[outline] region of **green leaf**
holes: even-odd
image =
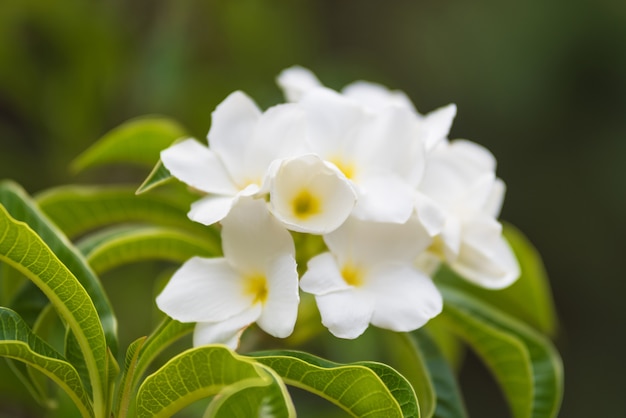
[[[169,417],[184,407],[200,399],[217,394],[227,386],[249,379],[256,380],[265,378],[266,374],[252,360],[239,356],[226,347],[217,345],[199,347],[188,350],[173,358],[157,371],[145,379],[138,392],[136,409],[138,417]]]
[[[296,412],[286,387],[280,378],[272,369],[259,365],[259,373],[266,378],[252,379],[246,379],[233,384],[223,389],[209,407],[204,415],[205,418],[246,418],[253,417],[276,418],[295,418]]]
[[[74,238],[95,229],[118,223],[130,223],[154,224],[185,230],[201,238],[214,239],[217,234],[214,229],[202,225],[189,220],[186,214],[192,201],[192,196],[178,195],[171,197],[154,193],[136,196],[132,188],[93,186],[66,186],[49,190],[37,196],[37,201],[43,212],[62,230],[70,237]]]
[[[195,323],[184,323],[165,317],[164,319],[154,332],[150,335],[142,346],[138,358],[136,369],[136,374],[139,376],[143,375],[149,366],[160,353],[173,343],[191,332],[195,328]]]
[[[461,289],[465,292],[472,294],[507,313],[526,322],[541,332],[550,335],[554,335],[557,323],[552,296],[546,272],[538,252],[521,232],[509,224],[503,224],[503,233],[515,253],[521,268],[521,276],[517,281],[507,288],[496,291],[479,287],[468,282],[445,267],[437,275],[437,279],[448,286]]]
[[[144,344],[147,337],[141,337],[129,345],[126,355],[125,361],[116,396],[114,399],[115,404],[113,406],[114,416],[120,418],[125,418],[128,414],[134,392],[134,383],[138,378],[136,375],[136,368],[138,356],[140,349]]]
[[[195,325],[194,323],[182,323],[174,320],[166,316],[157,329],[148,337],[142,337],[129,346],[126,356],[125,366],[118,391],[115,408],[114,410],[118,412],[120,418],[127,416],[134,416],[134,403],[130,402],[133,399],[138,388],[138,383],[150,365],[158,355],[170,345],[192,331]]]
[[[114,352],[117,348],[117,322],[111,305],[101,283],[80,252],[71,244],[63,233],[54,225],[48,219],[41,211],[30,197],[15,183],[3,180],[0,184],[0,204],[4,205],[9,215],[18,221],[26,223],[37,235],[79,282],[87,292],[97,311],[109,346]]]
[[[449,363],[428,333],[423,328],[411,333],[410,337],[414,340],[419,351],[428,368],[430,380],[434,387],[434,392],[436,396],[436,408],[433,416],[437,418],[466,418],[467,414],[455,376],[450,367]]]
[[[91,392],[92,388],[89,379],[89,371],[83,354],[76,338],[71,329],[67,329],[65,337],[65,357],[70,364],[72,364],[80,376],[83,386],[87,391]]]
[[[177,139],[186,135],[184,129],[176,122],[168,118],[156,116],[145,116],[145,117],[129,120],[106,134],[73,161],[71,167],[73,171],[78,172],[87,168],[91,168],[111,163],[130,163],[150,167],[159,159],[160,151],[168,147]]]
[[[362,362],[344,365],[328,361],[306,353],[291,351],[267,351],[250,354],[259,362],[271,368],[283,378],[287,384],[301,388],[324,398],[357,417],[419,417],[419,409],[415,393],[407,380],[391,368],[383,364],[371,362]]]
[[[100,234],[94,234],[85,242],[79,245],[93,269],[99,274],[124,264],[148,260],[158,259],[181,263],[195,256],[202,256],[207,257],[222,254],[218,243],[205,239],[201,239],[187,232],[180,231],[170,228],[146,227],[116,228],[114,232],[107,230],[103,231],[105,238]]]
[[[148,176],[136,191],[136,194],[141,194],[155,188],[168,182],[174,178],[171,174],[165,167],[161,161],[159,160]]]
[[[0,261],[4,261],[20,271],[37,285],[49,299],[59,314],[73,331],[84,354],[93,390],[95,413],[104,413],[106,406],[106,385],[108,381],[107,364],[107,350],[104,332],[94,305],[89,295],[69,269],[64,265],[43,241],[27,224],[17,221],[10,216],[4,207],[0,205]]]
[[[32,332],[18,314],[6,308],[0,307],[0,356],[18,360],[40,371],[56,383],[65,391],[75,404],[83,417],[93,417],[94,413],[88,396],[81,383],[80,377],[72,365],[65,360],[61,355]]]
[[[562,395],[562,365],[560,357],[549,341],[530,327],[498,310],[487,305],[475,298],[444,286],[440,286],[445,299],[443,315],[450,327],[474,349],[492,372],[502,388],[513,414],[517,418],[547,418],[556,417],[560,406]]]
[[[429,418],[433,415],[436,405],[436,396],[429,372],[421,351],[416,342],[410,334],[393,332],[386,330],[373,328],[370,332],[374,332],[376,337],[375,339],[381,347],[383,352],[381,357],[376,359],[394,368],[406,378],[413,388],[419,402],[419,408],[420,416],[424,418]]]

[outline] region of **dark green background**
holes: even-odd
[[[102,134],[129,118],[157,112],[180,120],[196,137],[205,137],[213,107],[235,88],[246,91],[264,107],[282,100],[273,80],[281,69],[297,63],[311,68],[326,84],[338,88],[355,79],[373,80],[407,92],[422,113],[454,101],[459,108],[451,136],[468,138],[489,147],[499,160],[498,173],[509,187],[502,217],[520,227],[541,251],[549,272],[562,325],[557,345],[565,360],[566,386],[562,417],[626,417],[623,381],[626,370],[624,334],[624,285],[626,180],[626,3],[618,0],[522,1],[490,0],[384,1],[328,0],[225,0],[203,1],[184,0],[106,1],[1,0],[0,5],[0,178],[13,178],[32,193],[67,182],[139,181],[142,174],[123,169],[72,176],[67,169],[69,162]],[[482,370],[473,361],[462,372],[469,407],[474,417],[500,416],[501,400],[493,387],[483,383]]]

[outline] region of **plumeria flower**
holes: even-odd
[[[435,239],[429,254],[421,257],[421,263],[433,255],[445,261],[457,272],[468,280],[486,288],[503,288],[514,282],[519,276],[520,272],[518,263],[512,251],[503,237],[501,224],[497,220],[501,208],[505,190],[505,184],[495,176],[496,161],[492,154],[484,148],[472,142],[464,140],[457,140],[449,143],[441,143],[429,156],[428,165],[419,188],[420,192],[438,205],[445,215],[445,222],[441,232]]]
[[[182,322],[197,322],[194,332],[194,346],[220,342],[236,349],[241,334],[246,327],[255,322],[266,332],[276,337],[283,338],[289,336],[293,330],[296,321],[299,298],[294,244],[290,235],[278,221],[270,215],[263,200],[241,197],[222,223],[222,234],[223,258],[207,258],[195,257],[186,262],[176,272],[156,300],[158,307],[172,318]]]
[[[417,329],[442,311],[442,298],[430,278],[414,267],[414,259],[430,245],[431,239],[414,217],[405,224],[367,222],[351,217],[338,229],[323,238],[330,251],[313,257],[308,264],[308,269],[300,281],[301,290],[314,294],[324,325],[337,337],[352,339],[362,334],[370,324],[387,329],[404,332]]]
[[[405,223],[414,211],[414,191],[421,177],[424,166],[424,153],[423,144],[418,140],[412,114],[406,109],[390,107],[379,114],[371,114],[364,111],[363,107],[335,92],[327,89],[315,89],[306,93],[297,104],[305,111],[309,126],[307,145],[309,150],[325,161],[331,163],[349,179],[357,195],[357,202],[352,214],[360,219],[384,222]]]
[[[356,204],[356,193],[345,175],[333,165],[325,162],[316,155],[309,154],[299,157],[282,160],[272,174],[269,182],[270,194],[269,205],[272,212],[288,229],[299,232],[318,234],[325,234],[337,229],[348,217]]]
[[[250,98],[241,92],[234,92],[223,101],[212,114],[212,123],[208,136],[209,148],[192,139],[184,140],[161,152],[162,162],[172,175],[198,190],[208,195],[192,204],[189,214],[190,219],[208,225],[218,222],[227,215],[240,196],[254,196],[263,186],[263,182],[272,163],[276,160],[303,154],[306,125],[302,111],[295,104],[285,104],[272,107],[263,113]]]
[[[446,141],[453,120],[456,115],[456,105],[452,104],[437,109],[425,115],[420,114],[406,94],[398,90],[391,90],[379,84],[363,81],[356,81],[344,87],[341,91],[342,95],[353,100],[361,105],[368,111],[376,113],[390,107],[397,107],[406,109],[413,113],[415,122],[418,127],[420,139],[424,144],[427,151],[431,151],[440,141]],[[294,66],[282,71],[276,81],[282,89],[288,101],[297,102],[301,100],[308,91],[324,87],[317,77],[309,70],[298,66]]]

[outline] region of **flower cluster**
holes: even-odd
[[[262,330],[276,337],[286,337],[292,333],[297,317],[300,290],[314,295],[324,325],[338,338],[356,338],[372,325],[396,331],[410,331],[420,327],[442,310],[442,298],[430,276],[442,262],[471,282],[487,288],[506,288],[520,275],[517,261],[501,233],[501,225],[497,220],[504,196],[504,183],[495,175],[496,161],[488,150],[468,140],[448,140],[448,133],[457,108],[452,104],[425,115],[419,114],[405,94],[372,83],[356,82],[338,92],[323,86],[311,72],[298,66],[283,71],[277,79],[288,101],[263,111],[243,92],[233,92],[213,112],[207,147],[191,138],[177,143],[161,153],[162,162],[172,175],[205,195],[190,206],[189,219],[207,225],[221,223],[223,258],[194,258],[182,265],[156,300],[159,308],[176,320],[196,323],[194,345],[221,342],[236,348],[242,331],[255,321]],[[310,258],[302,278],[298,276],[293,239],[289,231],[322,235],[327,250]]]

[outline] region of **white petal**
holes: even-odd
[[[222,103],[220,103],[212,114],[211,128],[208,134],[209,147],[220,157],[231,176],[235,178],[239,177],[238,172],[244,165],[242,150],[246,150],[253,138],[256,125],[262,113],[253,101],[246,95],[239,91],[231,93]]]
[[[210,195],[192,203],[188,216],[192,220],[207,225],[213,224],[221,220],[228,215],[232,207],[238,201],[238,196],[216,196]]]
[[[222,247],[226,259],[242,273],[254,275],[265,273],[269,261],[286,254],[294,255],[295,251],[292,238],[288,231],[269,213],[265,200],[241,197],[230,211],[229,215],[222,220]]]
[[[319,155],[325,160],[332,161],[338,158],[350,158],[355,154],[359,154],[361,149],[355,130],[366,116],[362,107],[352,101],[329,89],[321,88],[312,90],[303,96],[300,104],[306,112],[309,130],[308,145],[313,152]]]
[[[373,303],[366,294],[352,290],[345,290],[315,297],[321,316],[323,325],[328,328],[331,333],[339,338],[352,339],[356,338],[362,334],[368,327],[373,311]]]
[[[192,139],[187,140],[177,143],[166,149],[161,152],[161,159],[164,165],[174,177],[195,188],[208,193],[227,194],[233,194],[237,192],[237,188],[234,184],[224,166],[219,158],[212,150]]]
[[[348,285],[343,278],[339,269],[337,262],[331,253],[326,252],[316,256],[309,260],[306,271],[300,280],[300,288],[304,291],[316,295],[322,295],[342,290],[350,289],[352,286]]]
[[[411,218],[406,224],[399,224],[372,222],[363,221],[351,216],[341,227],[332,233],[324,236],[324,240],[331,252],[337,257],[339,264],[352,263],[362,266],[371,266],[381,262],[396,261],[411,262],[431,244],[431,238],[415,218]]]
[[[381,175],[365,179],[360,181],[357,188],[357,203],[352,214],[357,218],[364,220],[380,222],[405,223],[414,211],[414,189],[402,179],[394,175]]]
[[[246,327],[256,321],[260,314],[261,306],[257,304],[232,317],[220,322],[201,322],[197,323],[194,329],[193,340],[194,347],[211,344],[224,344],[235,350],[238,346],[240,337]]]
[[[173,318],[182,322],[214,322],[223,320],[240,313],[252,305],[252,297],[246,296],[242,289],[241,278],[223,258],[215,258],[211,259],[194,257],[182,265],[175,273],[161,293],[156,299],[157,307]]]
[[[341,172],[325,163],[318,157],[314,155],[306,155],[301,157],[285,160],[278,169],[270,187],[270,208],[273,214],[290,230],[317,234],[323,234],[333,231],[342,224],[349,215],[354,207],[356,199],[356,195],[350,183]]]
[[[274,337],[285,338],[291,334],[295,325],[297,317],[299,300],[298,277],[297,269],[295,259],[290,255],[285,255],[273,261],[269,267],[267,274],[267,299],[263,306],[263,310],[257,322],[262,329]]]
[[[457,140],[447,144],[441,144],[429,154],[425,172],[418,189],[444,207],[453,207],[459,203],[463,204],[468,197],[468,190],[483,179],[488,177],[495,178],[495,158],[484,148],[468,141]]]
[[[445,224],[446,214],[442,207],[429,197],[426,195],[418,191],[415,195],[415,205],[417,218],[424,227],[430,236],[435,236],[441,232]]]
[[[508,286],[517,280],[520,274],[520,268],[513,252],[505,239],[502,237],[495,242],[491,248],[474,248],[468,245],[461,246],[460,254],[456,261],[451,264],[451,268],[467,280],[485,288],[494,289],[500,289]]]
[[[419,136],[418,127],[418,116],[413,112],[404,108],[388,107],[365,121],[360,127],[358,138],[359,154],[363,155],[357,158],[357,162],[365,167],[358,167],[363,170],[375,174],[392,173],[400,177],[412,187],[416,187],[423,174],[425,167],[425,150],[424,145]]]
[[[435,110],[425,115],[422,119],[420,125],[421,138],[423,139],[427,150],[431,150],[441,142],[445,140],[448,136],[453,120],[456,115],[457,109],[455,104],[451,104]]]
[[[441,312],[443,303],[441,295],[429,278],[409,265],[393,264],[386,264],[379,266],[371,272],[367,284],[367,290],[375,300],[375,307],[371,322],[375,326],[395,331],[406,332],[417,329]]]
[[[457,139],[450,142],[450,151],[455,154],[458,158],[475,167],[476,171],[495,171],[496,165],[496,160],[492,153],[488,149],[481,145],[471,141],[462,139]]]
[[[462,226],[458,217],[454,216],[449,216],[439,237],[443,241],[445,258],[449,261],[456,259],[460,250],[462,235]]]
[[[277,159],[282,159],[304,154],[306,152],[307,122],[304,111],[298,104],[280,104],[270,108],[261,115],[255,128],[254,137],[245,149],[239,151],[245,155],[245,165],[241,172],[249,178],[255,178],[259,184],[272,162]]]
[[[415,112],[415,109],[411,101],[403,91],[391,90],[379,84],[363,81],[358,81],[348,85],[342,89],[342,93],[346,96],[357,101],[372,111],[378,111],[391,106],[407,109]]]
[[[282,71],[277,78],[277,83],[283,91],[284,94],[287,100],[291,102],[295,102],[299,101],[303,94],[312,89],[321,87],[321,83],[311,71],[302,67],[297,66],[293,66]]]
[[[491,192],[484,205],[483,210],[485,214],[494,218],[497,218],[500,214],[503,203],[506,190],[506,185],[500,178],[496,178],[492,188]]]

